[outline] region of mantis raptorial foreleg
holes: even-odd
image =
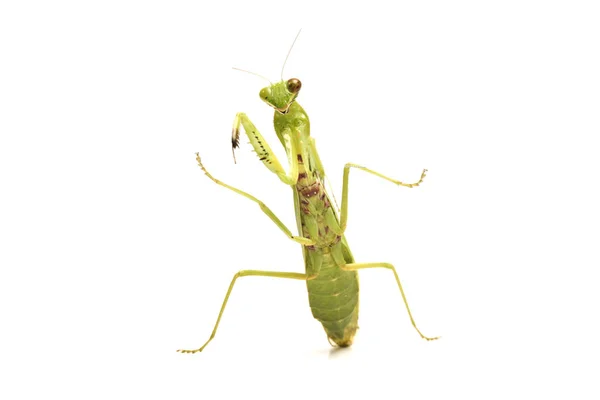
[[[399,277],[395,268],[392,264],[388,263],[352,263],[340,267],[341,269],[349,271],[354,271],[363,269],[378,268],[384,268],[389,269],[393,272],[399,289],[401,294],[409,316],[411,322],[413,326],[417,331],[422,338],[428,340],[435,340],[440,338],[436,337],[431,338],[424,335],[421,332],[417,327],[411,312],[403,289],[400,281]]]
[[[284,232],[287,237],[303,245],[313,245],[315,244],[313,240],[299,236],[294,236],[291,232],[275,214],[271,211],[269,207],[255,197],[241,190],[220,181],[213,177],[206,169],[202,163],[199,154],[196,152],[196,159],[198,164],[208,177],[214,182],[219,185],[229,189],[257,203],[262,211]]]
[[[234,149],[239,146],[240,126],[242,126],[252,145],[259,158],[267,168],[278,176],[282,182],[291,186],[297,184],[298,174],[298,161],[297,157],[291,157],[290,162],[290,171],[287,175],[281,164],[267,142],[255,126],[250,120],[245,113],[237,113],[234,120],[232,135],[232,144]],[[290,142],[285,144],[288,147],[289,153],[294,155],[298,153],[299,145],[297,138],[291,138],[289,132],[287,136]]]
[[[422,183],[427,171],[428,170],[424,169],[419,180],[414,183],[406,183],[399,181],[367,168],[356,164],[347,163],[344,168],[343,178],[342,199],[341,203],[340,226],[343,232],[347,226],[348,210],[348,190],[349,174],[350,168],[357,168],[384,179],[397,185],[411,188],[418,186]]]
[[[214,338],[229,298],[237,278],[247,276],[255,276],[270,277],[291,279],[300,280],[307,280],[312,279],[316,276],[311,276],[302,273],[284,272],[265,271],[253,270],[242,270],[235,274],[230,284],[223,302],[216,322],[213,330],[208,340],[200,348],[192,350],[177,350],[178,352],[185,353],[192,353],[201,352],[210,342]]]

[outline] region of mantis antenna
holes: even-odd
[[[235,67],[232,67],[232,69],[243,72],[251,74],[261,78],[265,80],[271,84],[272,86],[272,82],[270,80],[263,76],[259,74],[246,70]]]
[[[300,29],[297,34],[286,56],[284,63],[282,67],[281,74],[281,80],[283,80],[283,75],[284,69],[290,54],[300,34],[302,29]]]

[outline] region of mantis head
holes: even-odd
[[[301,88],[301,81],[295,78],[291,78],[291,79],[272,84],[262,89],[259,94],[260,98],[270,106],[272,107],[281,114],[285,114],[288,112],[291,105],[295,100]]]

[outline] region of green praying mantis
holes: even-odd
[[[204,166],[198,153],[196,157],[199,166],[212,181],[256,203],[260,208],[287,237],[301,245],[305,266],[305,273],[252,270],[241,270],[235,274],[229,286],[210,337],[201,347],[193,350],[177,350],[182,353],[202,352],[215,336],[228,301],[238,277],[254,276],[300,280],[306,282],[312,315],[321,323],[331,344],[341,347],[351,346],[358,327],[359,295],[358,270],[384,268],[392,271],[412,325],[423,339],[434,340],[439,337],[427,337],[418,329],[411,312],[396,269],[392,264],[383,262],[356,263],[344,234],[347,226],[348,214],[348,188],[350,169],[359,169],[400,186],[411,188],[420,186],[428,170],[424,170],[416,183],[404,183],[362,166],[350,163],[345,165],[343,173],[343,185],[340,211],[333,207],[331,199],[324,186],[326,175],[313,139],[310,134],[309,116],[296,100],[302,86],[300,80],[294,78],[273,83],[260,90],[259,97],[274,110],[274,128],[278,138],[286,153],[289,166],[287,172],[273,152],[270,146],[246,114],[238,112],[234,120],[232,134],[232,150],[238,149],[241,132],[246,134],[260,161],[286,185],[290,186],[294,194],[294,204],[298,235],[294,235],[290,230],[263,202],[246,192],[222,182],[212,176]],[[286,57],[282,71],[298,36],[299,32]]]

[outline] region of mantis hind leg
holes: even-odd
[[[228,301],[230,295],[236,281],[239,277],[250,276],[257,276],[268,277],[283,278],[301,280],[306,280],[314,278],[314,277],[302,273],[284,272],[265,271],[253,270],[242,270],[235,274],[230,284],[223,302],[216,322],[212,332],[209,338],[200,348],[192,350],[177,350],[178,352],[185,353],[192,353],[201,352],[211,341],[214,338]]]
[[[439,339],[439,337],[428,337],[422,334],[422,333],[418,328],[415,322],[408,304],[407,299],[401,284],[399,277],[395,268],[392,264],[388,263],[350,263],[352,264],[347,264],[340,267],[341,269],[351,271],[355,271],[363,269],[378,268],[384,268],[389,269],[393,272],[399,289],[407,311],[411,322],[413,326],[422,338],[429,341]]]

